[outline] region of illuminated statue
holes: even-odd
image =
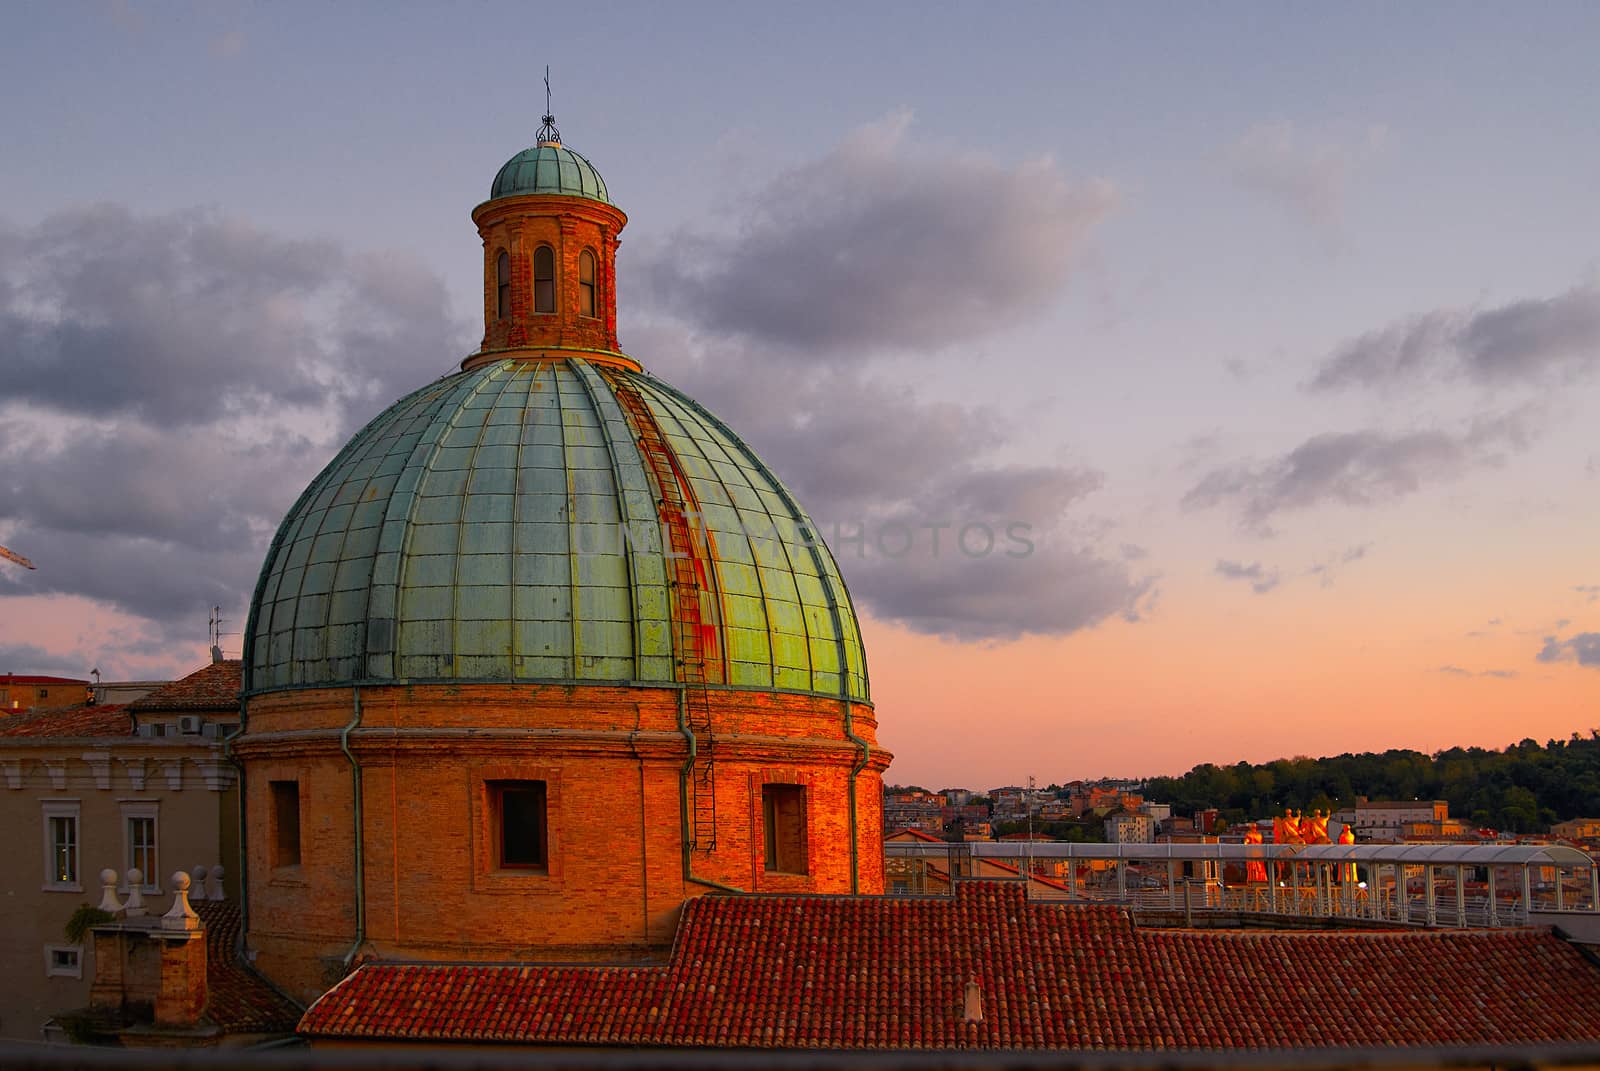
[[[1274,843],[1279,844],[1291,844],[1304,845],[1304,839],[1301,829],[1301,823],[1297,812],[1292,809],[1287,809],[1284,816],[1274,819]],[[1275,869],[1280,882],[1287,877],[1294,878],[1295,869],[1292,863],[1279,862]]]
[[[1302,822],[1297,812],[1292,809],[1288,809],[1283,817],[1274,819],[1274,843],[1302,844],[1306,842],[1302,827]]]
[[[1265,882],[1267,878],[1266,868],[1263,860],[1257,859],[1251,859],[1246,862],[1247,882]],[[1263,837],[1258,826],[1252,823],[1246,831],[1243,840],[1246,845],[1262,845]]]
[[[1340,880],[1353,883],[1357,880],[1357,871],[1354,863],[1347,863],[1340,866]],[[1351,845],[1355,843],[1356,839],[1353,829],[1350,825],[1344,824],[1340,830],[1338,843],[1342,845]]]
[[[1304,842],[1308,844],[1331,844],[1328,832],[1329,815],[1319,809],[1313,815],[1304,817],[1301,824],[1301,828]]]

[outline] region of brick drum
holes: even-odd
[[[244,767],[250,943],[264,972],[298,996],[313,998],[345,974],[349,963],[371,958],[534,962],[659,960],[667,953],[684,901],[721,885],[752,892],[878,894],[884,890],[880,807],[881,775],[891,756],[877,748],[871,706],[851,703],[852,730],[871,748],[855,781],[855,830],[850,824],[850,773],[865,756],[845,735],[844,703],[811,695],[710,689],[716,824],[715,850],[686,852],[684,830],[695,804],[683,776],[689,751],[679,723],[678,689],[579,685],[476,684],[313,689],[257,696],[249,702],[247,732],[236,747]],[[491,856],[486,781],[533,778],[548,783],[548,873],[496,871]],[[796,783],[806,788],[807,874],[766,872],[761,784]],[[275,868],[271,781],[296,781],[300,797],[301,862]],[[359,716],[347,739],[362,785],[361,847],[366,939],[356,947],[355,774],[340,737]]]

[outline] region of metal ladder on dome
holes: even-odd
[[[706,648],[715,644],[715,625],[706,623],[702,600],[708,588],[703,555],[697,553],[688,519],[687,485],[641,393],[622,376],[608,373],[605,377],[634,429],[641,455],[651,471],[660,495],[657,505],[667,546],[668,581],[673,605],[673,635],[679,680],[683,687],[689,727],[695,738],[696,754],[691,774],[692,803],[691,850],[710,853],[716,848],[715,747],[709,698]]]

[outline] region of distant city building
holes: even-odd
[[[1550,835],[1553,837],[1577,841],[1600,840],[1600,818],[1575,818],[1551,826]]]
[[[1408,827],[1415,827],[1420,823],[1444,823],[1449,819],[1448,802],[1443,800],[1411,801],[1372,801],[1358,795],[1355,808],[1335,813],[1333,821],[1353,827],[1358,839],[1363,841],[1396,842],[1406,839]]]
[[[903,829],[914,829],[933,834],[941,834],[945,826],[945,799],[943,795],[920,790],[894,790],[885,792],[884,805],[884,832],[889,833]]]
[[[42,675],[7,674],[0,675],[0,715],[23,711],[66,707],[85,704],[88,697],[89,680]]]
[[[1104,825],[1105,839],[1108,843],[1153,843],[1155,838],[1154,834],[1155,826],[1150,816],[1140,813],[1118,813],[1107,818]]]

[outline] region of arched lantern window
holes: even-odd
[[[539,245],[534,252],[534,312],[539,313],[552,313],[556,311],[555,288],[555,270],[553,249],[547,245]]]
[[[579,299],[580,316],[591,317],[596,316],[597,301],[596,296],[596,261],[592,252],[585,250],[580,258]]]
[[[511,277],[509,257],[507,252],[501,251],[497,260],[497,316],[502,319],[508,317],[511,311]]]

